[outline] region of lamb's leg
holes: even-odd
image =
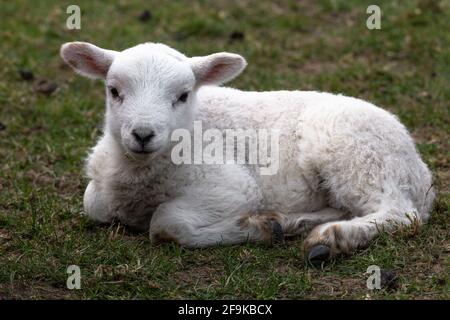
[[[261,241],[269,243],[283,240],[281,225],[280,226],[281,216],[275,213],[261,213],[249,214],[246,212],[220,212],[210,208],[207,210],[201,210],[186,199],[179,198],[168,202],[160,206],[156,211],[152,218],[150,225],[150,235],[153,242],[173,241],[183,246],[190,247],[204,247],[222,244],[235,244],[249,241],[254,242]]]
[[[349,215],[346,212],[332,208],[328,207],[314,212],[301,213],[293,214],[286,214],[283,220],[282,225],[285,236],[289,237],[290,236],[305,235],[309,232],[315,227],[321,224],[332,221],[336,221],[348,219]]]
[[[202,212],[197,210],[183,209],[183,201],[178,200],[165,204],[159,208],[152,218],[150,230],[151,236],[155,242],[168,241],[173,241],[189,247],[201,247],[222,244],[234,244],[249,241],[253,242],[278,243],[283,241],[284,235],[291,236],[303,234],[318,225],[330,221],[344,220],[347,216],[345,212],[331,208],[326,208],[317,212],[289,215],[285,215],[273,212],[262,212],[250,214],[244,211],[238,214],[228,213],[222,214],[218,212]]]
[[[103,223],[107,223],[111,222],[113,217],[107,205],[107,201],[104,194],[99,186],[96,182],[92,180],[89,183],[85,191],[84,196],[84,213],[91,219],[97,222]]]
[[[417,211],[413,209],[400,211],[396,208],[393,207],[389,208],[382,208],[380,211],[360,217],[356,217],[350,220],[330,222],[317,226],[308,236],[305,241],[305,250],[308,259],[312,264],[316,265],[341,253],[348,254],[358,248],[364,247],[383,230],[389,231],[402,226],[407,226],[414,222],[422,223]]]
[[[115,219],[125,225],[126,225],[129,230],[133,230],[139,232],[148,232],[148,228],[152,210],[147,208],[146,203],[141,201],[137,201],[131,197],[113,192],[109,189],[104,187],[96,181],[90,181],[86,189],[84,196],[84,213],[92,220],[101,224],[109,224]],[[113,206],[114,203],[117,205]]]

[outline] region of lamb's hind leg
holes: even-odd
[[[247,241],[254,242],[262,242],[270,244],[283,242],[285,234],[291,236],[303,234],[318,225],[330,221],[335,221],[345,219],[347,213],[331,208],[327,208],[320,211],[309,213],[285,215],[274,212],[265,212],[249,213],[242,208],[238,211],[222,213],[212,210],[206,212],[191,209],[192,204],[182,199],[178,199],[160,206],[151,221],[150,233],[154,242],[173,241],[188,247],[202,247],[220,244],[235,244]]]
[[[314,227],[328,222],[345,220],[349,218],[349,214],[343,211],[328,207],[321,210],[309,213],[291,214],[286,215],[283,221],[283,228],[286,237],[301,235],[305,235],[311,231]],[[329,255],[329,248],[322,245],[317,245],[308,253],[316,259],[326,259]]]
[[[420,216],[414,208],[408,207],[402,210],[395,206],[382,207],[377,212],[360,217],[356,217],[350,220],[330,222],[320,225],[313,229],[305,241],[305,250],[308,259],[311,264],[316,265],[341,253],[348,254],[358,248],[364,247],[383,230],[389,231],[399,227],[411,225],[413,222],[422,223]]]
[[[283,216],[283,220],[282,225],[284,233],[286,237],[301,235],[305,235],[309,232],[315,227],[321,224],[332,221],[346,220],[350,216],[346,212],[332,208],[328,207],[317,211],[293,214],[287,214]]]

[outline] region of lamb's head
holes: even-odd
[[[136,154],[144,158],[151,154],[155,155],[160,153],[170,145],[170,135],[173,130],[180,128],[191,129],[196,106],[196,91],[202,84],[217,85],[233,79],[246,67],[245,59],[236,54],[222,52],[206,56],[189,58],[177,51],[165,45],[149,43],[139,45],[120,52],[103,49],[88,43],[80,42],[65,43],[61,48],[61,55],[64,61],[81,74],[91,78],[105,79],[107,108],[106,115],[105,128],[126,152]]]

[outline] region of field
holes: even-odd
[[[368,30],[366,8],[374,1],[338,0],[300,1],[124,1],[111,2],[77,1],[81,9],[81,30],[66,29],[67,8],[73,1],[4,1],[0,6],[0,266],[0,299],[158,299],[222,299],[227,298],[262,299],[449,299],[450,203],[450,1],[378,1],[382,14],[380,30]],[[245,56],[249,64],[244,73],[229,85],[248,90],[291,89],[329,91],[363,98],[395,113],[410,130],[425,161],[433,171],[436,187],[439,192],[430,222],[421,229],[411,228],[392,234],[383,234],[367,248],[350,257],[338,259],[320,269],[306,267],[302,250],[302,239],[294,239],[281,246],[271,247],[256,244],[189,250],[170,244],[151,246],[148,234],[135,234],[118,224],[98,227],[82,216],[82,196],[87,182],[82,173],[84,157],[100,133],[104,104],[103,84],[79,77],[62,64],[59,54],[60,44],[75,40],[88,41],[102,47],[119,50],[147,41],[165,43],[191,56],[223,51],[235,52]],[[396,275],[395,283],[380,290],[367,290],[365,273],[369,265],[376,265]],[[68,265],[78,265],[81,269],[81,290],[69,290],[66,286]]]

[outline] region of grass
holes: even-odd
[[[300,1],[209,1],[186,2],[180,1],[124,1],[110,2],[76,1],[82,10],[81,31],[65,29],[67,1],[33,1],[17,0],[2,3],[0,10],[0,122],[7,127],[0,131],[0,298],[86,298],[90,299],[163,298],[233,298],[280,299],[346,298],[367,299],[449,299],[449,262],[450,102],[450,4],[446,1],[377,1],[382,10],[382,29],[370,31],[365,27],[367,6],[373,1],[340,0]],[[395,113],[410,130],[424,159],[433,171],[439,193],[430,222],[422,228],[405,230],[395,235],[383,234],[366,249],[349,258],[341,258],[320,270],[308,268],[304,264],[301,239],[291,240],[285,246],[270,248],[252,244],[196,250],[187,250],[173,245],[151,246],[147,234],[133,234],[116,224],[106,227],[95,226],[82,216],[82,196],[86,183],[81,172],[84,156],[98,134],[104,108],[102,84],[78,77],[62,65],[58,52],[61,44],[73,40],[89,41],[101,46],[118,50],[146,41],[162,42],[190,55],[201,55],[224,50],[243,54],[249,62],[248,70],[230,85],[249,90],[299,89],[338,92],[366,99]],[[398,276],[397,287],[370,292],[366,287],[366,268],[374,264],[392,271]],[[67,265],[78,264],[82,272],[81,290],[66,289]],[[49,79],[60,87],[51,96],[38,93],[33,89],[38,79]],[[17,71],[24,68],[32,70],[36,77],[33,82],[21,80]],[[153,17],[145,23],[137,19],[143,9],[150,9]],[[244,32],[244,39],[231,41],[229,35],[234,31]]]

